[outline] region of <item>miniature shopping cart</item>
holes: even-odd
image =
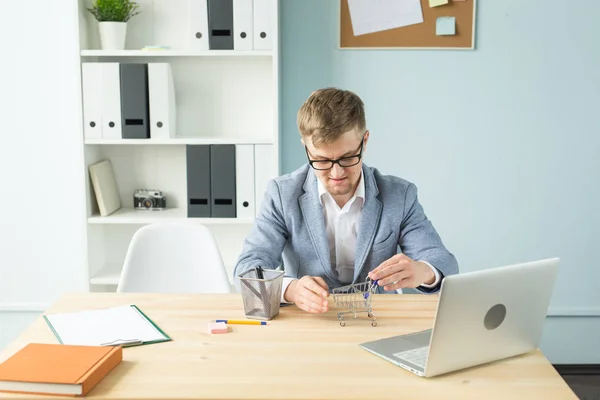
[[[343,314],[353,314],[355,319],[358,313],[366,312],[368,317],[371,321],[371,326],[376,326],[377,324],[375,316],[372,311],[371,302],[372,304],[372,295],[376,292],[377,286],[377,281],[373,281],[368,278],[365,282],[353,284],[338,288],[334,288],[332,292],[336,309],[337,308],[347,308],[349,311],[342,312],[338,312],[338,318],[341,326],[345,326]]]

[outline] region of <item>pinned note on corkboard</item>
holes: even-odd
[[[340,0],[340,48],[345,49],[401,48],[410,49],[475,49],[476,0]]]

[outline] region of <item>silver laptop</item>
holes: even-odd
[[[420,376],[430,377],[525,353],[537,349],[540,341],[554,284],[558,272],[559,258],[549,259],[448,276],[443,279],[433,329],[362,343],[360,347]]]

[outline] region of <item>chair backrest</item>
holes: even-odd
[[[123,269],[116,292],[192,293],[231,293],[231,287],[218,245],[211,231],[203,225],[191,222],[180,223],[159,223],[147,225],[139,229],[133,236],[125,258]]]

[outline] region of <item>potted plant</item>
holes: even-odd
[[[129,0],[95,0],[94,4],[88,10],[95,18],[99,24],[99,30],[102,49],[121,50],[125,48],[126,29],[129,19],[138,14],[139,5],[135,1]]]

